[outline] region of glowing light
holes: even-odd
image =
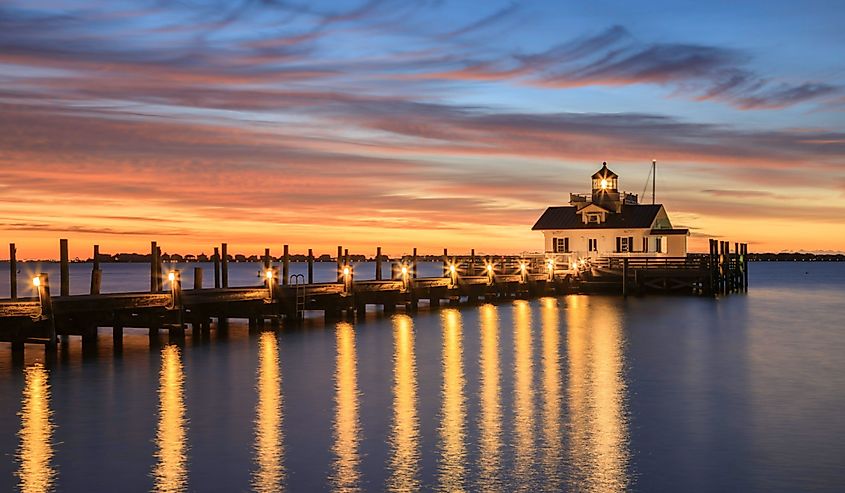
[[[488,272],[492,272],[493,270],[493,266],[490,264],[489,263],[486,267],[488,271]]]
[[[332,448],[334,455],[332,481],[335,491],[357,491],[360,476],[359,467],[360,457],[358,451],[360,433],[357,379],[355,337],[354,328],[348,323],[337,324],[336,333],[337,356],[336,361],[335,384],[336,391],[335,398],[334,443]]]
[[[258,364],[256,388],[258,399],[255,410],[256,414],[254,422],[254,462],[256,467],[252,474],[252,489],[258,493],[270,493],[279,491],[283,488],[285,480],[284,452],[282,426],[283,416],[281,377],[278,343],[273,332],[262,332],[259,342]]]
[[[520,270],[523,272],[525,272],[526,268],[526,264],[525,263],[521,263],[520,266]]]
[[[176,276],[174,272],[170,272],[168,275],[168,280],[171,282],[175,281]]]
[[[402,266],[401,268],[401,272],[403,275],[407,275],[408,273],[408,267],[406,266]]]
[[[450,265],[449,269],[452,274],[455,274],[456,272],[456,267],[454,265]]]
[[[343,275],[345,276],[349,276],[350,272],[350,268],[348,267],[344,267],[343,270]]]
[[[272,279],[274,275],[272,270],[268,270],[266,271],[265,272],[265,277],[268,279]]]
[[[21,410],[19,414],[21,421],[21,428],[18,434],[20,442],[16,457],[18,464],[19,491],[26,493],[35,492],[52,491],[56,481],[57,471],[53,464],[53,435],[55,427],[52,417],[53,413],[50,406],[50,394],[49,375],[42,363],[36,363],[24,369],[25,381]]]
[[[188,460],[186,408],[184,402],[184,375],[180,352],[177,346],[169,345],[161,350],[161,363],[159,389],[159,404],[158,427],[156,435],[156,453],[157,463],[153,471],[156,490],[166,492],[185,491],[187,484]]]
[[[40,277],[34,277],[32,280],[33,285],[36,287],[40,287],[41,283]]]
[[[602,179],[601,182],[601,188],[603,189],[607,189],[608,187],[608,183],[607,179]]]
[[[554,267],[554,261],[550,259],[547,263],[547,267],[549,271],[552,271]]]

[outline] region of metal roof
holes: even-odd
[[[640,229],[651,228],[658,213],[663,206],[659,204],[638,205],[624,204],[620,213],[611,213],[607,215],[606,220],[600,224],[584,223],[580,214],[576,212],[576,207],[572,206],[550,207],[543,213],[531,230],[603,229]],[[672,230],[661,230],[661,234],[665,231],[674,231]]]

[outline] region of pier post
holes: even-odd
[[[748,292],[748,253],[747,244],[743,244],[743,278],[744,276],[743,282],[743,286],[744,292]]]
[[[68,243],[68,239],[60,239],[60,296],[69,296],[69,264]]]
[[[228,247],[227,243],[221,243],[221,288],[228,288]]]
[[[270,255],[270,250],[269,248],[265,248],[265,252],[263,258],[264,269],[265,271],[269,269],[271,264]]]
[[[381,247],[379,246],[376,251],[375,268],[375,280],[382,280],[382,268]]]
[[[113,319],[113,350],[116,354],[122,352],[123,344],[123,335],[124,329],[123,324],[118,313],[115,313]]]
[[[100,294],[102,278],[102,271],[100,270],[99,257],[99,245],[93,245],[93,263],[91,275],[90,290],[90,294],[94,295],[96,294]]]
[[[13,300],[17,298],[17,271],[16,248],[15,243],[10,243],[10,298]]]
[[[623,297],[627,297],[628,292],[628,283],[629,263],[629,259],[624,257],[623,261],[622,282],[622,291]]]
[[[343,259],[343,248],[339,245],[337,248],[337,282],[339,283],[343,281],[342,267]]]
[[[157,259],[158,251],[157,242],[153,241],[151,243],[150,273],[150,292],[157,292],[157,278],[159,274],[157,271],[158,263]]]
[[[282,284],[287,286],[290,282],[290,262],[289,245],[285,244],[283,247],[283,261],[282,268],[283,266],[282,277]]]
[[[308,284],[313,284],[314,280],[313,272],[314,266],[314,260],[313,249],[308,248],[308,259],[307,274]]]
[[[412,261],[411,259],[412,278],[416,278],[418,277],[417,270],[417,248],[413,248]]]
[[[221,275],[220,262],[220,253],[218,247],[214,247],[213,263],[214,275],[214,288],[220,288],[221,284],[220,273]]]
[[[193,275],[194,280],[193,289],[196,290],[202,289],[203,285],[203,269],[200,267],[195,267],[194,270],[194,277]]]
[[[449,276],[449,272],[448,249],[444,247],[443,252],[443,256],[442,260],[443,266],[443,275],[441,276],[445,277]]]
[[[471,253],[468,270],[467,275],[472,276],[476,275],[475,274],[475,249],[471,249]]]

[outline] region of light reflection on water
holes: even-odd
[[[25,384],[20,414],[21,428],[19,432],[20,443],[17,455],[19,465],[18,474],[20,492],[31,493],[52,491],[55,485],[56,471],[52,465],[53,453],[52,437],[54,428],[50,406],[50,394],[49,375],[42,363],[36,363],[25,368]]]
[[[256,390],[258,395],[257,406],[256,404],[254,459],[256,466],[252,476],[252,490],[262,493],[269,493],[282,491],[285,474],[283,463],[284,454],[282,440],[282,393],[278,343],[274,332],[264,332],[260,334],[258,353],[258,364]]]
[[[156,439],[157,450],[155,455],[158,461],[154,469],[155,491],[168,493],[185,491],[187,487],[187,423],[183,392],[184,377],[180,351],[176,345],[168,345],[161,349],[161,364],[159,384],[159,412]]]
[[[389,462],[390,475],[387,484],[388,491],[414,491],[419,489],[419,462],[420,458],[419,441],[419,426],[417,410],[417,380],[415,356],[413,319],[406,315],[397,315],[392,318],[393,330],[393,420],[390,433],[389,444],[391,451]]]
[[[480,307],[480,326],[481,348],[479,356],[480,376],[480,415],[478,420],[480,448],[478,460],[479,464],[479,486],[482,491],[498,491],[502,489],[501,478],[501,445],[502,416],[500,390],[499,329],[497,307],[490,304],[486,304]]]
[[[558,301],[554,298],[544,298],[540,300],[542,328],[542,365],[543,369],[542,382],[543,421],[542,425],[543,435],[543,448],[542,461],[545,478],[545,486],[550,490],[561,490],[563,478],[561,467],[564,459],[562,447],[563,433],[561,419],[562,415],[561,402],[559,312]]]
[[[570,451],[572,471],[569,479],[573,488],[584,491],[604,492],[623,491],[630,485],[627,470],[628,454],[627,421],[625,415],[625,385],[623,374],[622,330],[618,309],[606,298],[593,299],[583,296],[568,297],[567,316],[567,341],[569,368],[569,402],[571,425]]]
[[[531,308],[527,301],[516,301],[514,305],[514,401],[515,464],[514,479],[516,488],[523,491],[527,491],[533,489],[535,452],[534,446],[535,432],[533,378],[533,349],[531,328]]]
[[[336,338],[337,352],[335,378],[335,408],[334,431],[335,439],[333,447],[335,458],[333,465],[332,483],[335,491],[350,492],[359,490],[359,465],[358,446],[360,438],[360,428],[358,418],[358,402],[359,396],[357,382],[355,335],[353,326],[347,323],[339,323],[336,328]]]
[[[453,309],[445,309],[441,316],[443,340],[442,345],[442,370],[443,374],[441,419],[439,432],[440,436],[439,480],[439,490],[444,491],[464,491],[466,470],[465,427],[466,412],[464,398],[464,379],[462,357],[462,327],[460,311]]]

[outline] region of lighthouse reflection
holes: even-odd
[[[617,308],[608,299],[573,296],[567,299],[567,340],[569,371],[569,402],[571,422],[571,462],[573,470],[570,479],[575,490],[604,492],[623,491],[628,487],[627,465],[629,454],[627,446],[627,425],[624,406],[625,392],[622,330]]]
[[[358,418],[358,401],[359,397],[357,383],[355,335],[354,328],[349,323],[339,323],[336,328],[336,344],[337,348],[335,382],[335,401],[334,442],[333,451],[335,455],[332,482],[335,491],[349,492],[358,490],[359,476],[359,463],[358,448],[360,429]]]
[[[389,491],[417,491],[420,485],[418,476],[420,455],[419,446],[419,426],[417,410],[417,373],[415,359],[413,320],[406,315],[395,315],[393,319],[393,337],[394,341],[393,370],[393,421],[389,440],[391,451],[391,456],[389,461],[390,471],[387,487]]]
[[[441,314],[442,332],[442,370],[443,374],[441,419],[440,430],[439,489],[443,491],[463,491],[465,487],[465,460],[466,456],[465,443],[465,420],[464,381],[462,357],[462,328],[460,312],[454,309],[447,309]]]
[[[252,489],[260,493],[282,492],[284,477],[282,437],[282,410],[281,377],[278,344],[274,332],[262,332],[259,341],[259,358],[256,387],[258,398],[256,407],[254,459],[257,467],[252,476]]]
[[[17,456],[19,464],[18,472],[20,492],[31,493],[52,491],[55,485],[56,471],[51,464],[53,456],[52,436],[54,428],[50,406],[50,389],[47,371],[40,362],[25,368],[25,384],[20,414],[21,420],[21,428],[19,433],[20,443]]]
[[[161,350],[161,364],[159,386],[159,412],[156,439],[157,451],[155,455],[158,461],[154,469],[155,491],[168,493],[185,491],[187,486],[187,455],[186,428],[187,424],[183,392],[184,373],[179,348],[174,345],[168,345]]]

